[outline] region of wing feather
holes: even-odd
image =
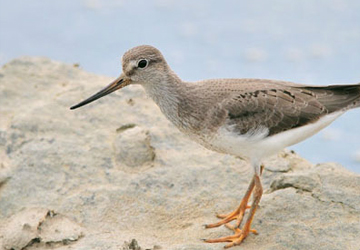
[[[213,121],[225,123],[233,128],[237,133],[244,134],[261,129],[266,128],[269,130],[268,136],[270,136],[289,129],[305,125],[314,122],[327,113],[326,109],[309,90],[304,92],[287,88],[274,88],[270,89],[241,92],[230,96],[215,106],[210,112],[212,117],[219,117]]]

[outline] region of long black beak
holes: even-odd
[[[113,82],[103,89],[85,100],[69,108],[72,110],[78,108],[94,101],[117,90],[127,85],[128,84],[124,84],[125,82],[123,77],[121,75],[120,77],[113,81]]]

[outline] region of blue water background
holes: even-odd
[[[141,1],[97,0],[0,0],[0,65],[14,58],[25,55],[42,56],[69,63],[79,63],[82,68],[91,72],[116,77],[121,71],[120,57],[128,49],[139,44],[152,44],[162,51],[171,67],[185,80],[190,81],[209,78],[262,78],[287,80],[300,83],[324,85],[334,83],[360,83],[360,0],[305,0],[301,1],[275,0],[235,1],[193,0],[178,1],[172,0]],[[332,161],[339,162],[350,170],[360,173],[360,110],[354,110],[346,114],[320,133],[292,148],[313,163]]]

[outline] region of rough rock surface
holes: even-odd
[[[201,225],[216,221],[215,212],[228,212],[237,206],[251,178],[251,171],[246,162],[231,156],[214,153],[202,148],[182,135],[165,119],[156,106],[145,94],[140,86],[131,86],[75,111],[70,111],[69,107],[92,94],[110,82],[110,78],[87,73],[77,67],[41,58],[25,57],[8,62],[0,71],[0,246],[4,249],[146,249],[196,250],[222,249],[223,244],[205,244],[199,239],[223,236],[230,234],[227,228],[205,229]],[[242,245],[233,249],[324,249],[359,249],[360,222],[360,177],[333,163],[313,165],[292,152],[285,151],[265,162],[266,167],[262,178],[265,192],[253,224],[259,235],[250,235]],[[48,215],[52,210],[59,216],[49,218],[39,225]]]
[[[62,215],[57,214],[53,211],[42,208],[25,208],[4,221],[0,231],[3,238],[3,242],[2,246],[4,249],[15,250],[19,250],[29,248],[34,245],[39,246],[53,246],[70,243],[79,239],[83,236],[82,228],[77,223]]]

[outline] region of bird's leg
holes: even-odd
[[[233,229],[231,225],[227,225],[227,227],[232,229],[235,230],[235,228],[238,228],[242,221],[246,209],[250,208],[252,207],[247,205],[247,204],[253,190],[255,181],[255,174],[240,204],[237,209],[228,214],[219,214],[215,215],[220,219],[224,219],[216,223],[205,225],[206,228],[210,228],[217,227],[221,225],[226,224],[231,221],[236,219],[236,223]],[[260,175],[262,174],[264,167],[262,164],[260,167]]]
[[[260,178],[259,176],[255,174],[253,178],[254,183],[254,187],[253,200],[250,210],[250,211],[245,224],[241,230],[237,228],[239,227],[230,228],[234,230],[235,234],[231,236],[224,237],[216,239],[209,239],[204,241],[210,243],[227,242],[231,242],[224,247],[227,248],[237,245],[241,244],[246,237],[247,237],[250,232],[254,232],[254,230],[250,229],[251,224],[262,195],[263,191],[261,183]]]
[[[210,224],[205,225],[206,228],[212,228],[220,226],[225,224],[231,221],[236,219],[237,220],[236,224],[239,226],[243,218],[243,216],[247,207],[247,204],[253,190],[255,182],[255,176],[254,176],[240,204],[237,209],[223,217],[225,215],[217,215],[218,218],[223,218],[223,219],[216,223]]]

